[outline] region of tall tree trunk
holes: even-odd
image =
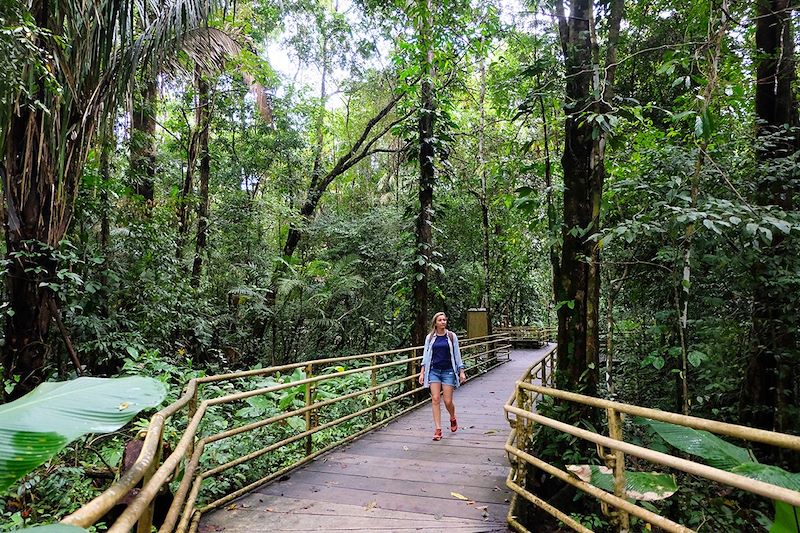
[[[414,262],[412,292],[412,311],[413,315],[412,338],[412,345],[422,345],[428,328],[428,283],[432,241],[433,199],[433,186],[435,178],[434,158],[435,154],[433,142],[435,109],[433,81],[434,71],[434,54],[432,40],[433,12],[432,0],[421,0],[419,7],[420,16],[419,27],[420,52],[422,57],[421,96],[418,126],[420,178],[418,192],[419,204],[419,211],[416,224],[416,258]]]
[[[198,93],[197,126],[199,130],[198,140],[199,166],[199,188],[198,221],[195,252],[190,283],[193,288],[199,287],[202,264],[202,256],[205,250],[207,241],[209,206],[209,188],[210,168],[209,135],[210,110],[209,87],[208,81],[201,76],[198,80]]]
[[[605,177],[605,149],[606,133],[599,124],[591,125],[585,114],[590,111],[600,114],[609,112],[616,67],[616,47],[624,3],[620,0],[612,2],[604,79],[600,79],[599,50],[594,30],[593,4],[591,0],[578,0],[571,3],[569,19],[565,15],[563,1],[556,0],[560,40],[566,68],[566,108],[564,148],[561,163],[564,173],[564,201],[561,260],[555,284],[558,309],[558,361],[557,386],[593,395],[597,390],[600,343],[600,249],[589,236],[600,231],[600,208]],[[593,94],[602,95],[594,99]]]
[[[480,80],[479,103],[480,114],[478,148],[478,165],[481,181],[481,192],[480,197],[481,221],[483,244],[484,294],[482,304],[486,311],[488,320],[488,334],[492,333],[491,281],[490,246],[490,225],[488,191],[488,179],[485,158],[485,121],[486,72],[485,59],[482,54],[480,62]],[[481,53],[484,54],[484,37],[481,36]]]
[[[557,228],[557,217],[553,194],[552,171],[552,163],[550,149],[550,138],[546,111],[543,96],[540,94],[538,98],[539,102],[543,131],[544,161],[545,166],[544,171],[546,194],[546,208],[548,233],[551,237],[552,242],[549,247],[548,253],[552,272],[552,299],[557,293],[557,282],[560,278],[559,271],[560,271],[559,248],[554,238]],[[548,311],[548,325],[549,327],[550,314]],[[537,85],[541,83],[537,79]]]
[[[790,0],[758,0],[756,10],[756,72],[757,80],[755,96],[758,170],[757,183],[757,202],[761,205],[776,205],[787,211],[795,210],[794,199],[798,193],[782,161],[796,152],[798,144],[797,133],[792,129],[798,125],[796,104],[793,91],[795,80],[795,50],[792,27]],[[792,371],[784,363],[797,353],[796,329],[798,325],[793,293],[787,291],[775,280],[797,262],[787,239],[776,233],[770,245],[763,247],[761,256],[752,269],[755,284],[753,312],[754,341],[744,379],[741,407],[744,420],[759,427],[783,431],[786,403],[796,402],[797,398],[786,398],[783,392],[793,391]]]
[[[589,0],[572,1],[569,19],[565,15],[563,1],[557,0],[560,38],[566,66],[566,94],[565,145],[562,161],[564,180],[562,254],[555,285],[559,321],[557,386],[590,394],[596,394],[599,371],[599,340],[600,274],[599,247],[590,236],[600,231],[600,210],[605,172],[604,164],[606,133],[601,124],[590,124],[585,114],[590,111],[599,114],[610,113],[616,62],[616,48],[624,4],[622,0],[612,2],[606,58],[605,75],[601,80],[599,50],[594,28],[593,2]]]
[[[593,108],[592,93],[593,69],[590,24],[592,17],[592,0],[578,0],[572,3],[569,20],[564,16],[563,5],[559,1],[559,26],[566,71],[565,144],[561,162],[564,176],[562,250],[556,294],[558,309],[558,361],[557,384],[559,388],[577,390],[590,395],[596,391],[598,355],[596,349],[599,337],[589,339],[590,334],[597,335],[597,328],[590,327],[591,313],[597,309],[595,286],[589,276],[598,274],[584,258],[595,256],[595,244],[586,238],[598,230],[593,209],[593,192],[598,186],[593,149],[592,126],[585,118],[585,113]]]
[[[194,75],[196,88],[198,95],[198,103],[195,109],[195,128],[190,132],[187,159],[187,163],[183,183],[178,201],[178,223],[176,249],[176,258],[181,259],[183,257],[185,241],[189,231],[189,206],[194,184],[195,167],[197,162],[200,131],[202,127],[200,122],[201,116],[201,107],[199,103],[200,87],[202,83],[202,72],[200,66],[196,64]]]
[[[4,216],[7,267],[6,279],[6,301],[13,313],[8,313],[5,320],[5,343],[3,349],[4,378],[12,380],[19,375],[19,383],[7,397],[13,399],[27,393],[46,378],[46,367],[49,351],[48,337],[52,316],[49,303],[53,296],[47,285],[54,277],[57,265],[52,252],[64,236],[71,220],[72,208],[80,176],[95,126],[94,116],[84,118],[77,106],[65,103],[68,97],[57,94],[38,76],[28,73],[29,78],[37,80],[30,101],[42,102],[42,106],[22,103],[10,112],[0,173],[3,180]],[[39,28],[51,28],[49,6],[47,2],[35,0],[29,8],[34,22]],[[38,46],[49,46],[37,41]]]
[[[156,149],[155,138],[158,89],[157,81],[154,73],[145,70],[137,84],[132,117],[132,128],[130,152],[130,165],[133,176],[134,193],[143,197],[150,207],[154,198],[154,187],[156,156]]]

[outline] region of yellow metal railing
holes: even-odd
[[[800,506],[800,492],[789,489],[625,442],[622,422],[624,415],[637,416],[796,451],[800,451],[800,437],[631,405],[559,390],[551,387],[556,349],[555,345],[543,360],[530,368],[517,383],[516,389],[504,407],[512,429],[505,447],[512,465],[506,483],[514,493],[507,519],[510,526],[517,531],[525,532],[529,531],[516,518],[521,498],[542,509],[576,531],[591,532],[586,527],[526,489],[526,472],[529,464],[597,498],[620,532],[628,529],[631,515],[668,532],[688,532],[692,530],[665,517],[636,505],[625,498],[625,454],[629,455],[771,499],[782,501],[794,506]],[[581,480],[529,453],[531,442],[536,423],[594,443],[600,456],[614,474],[614,493],[607,492]],[[535,402],[544,396],[607,410],[608,437],[534,413]]]
[[[154,498],[174,479],[181,479],[164,522],[158,533],[196,531],[201,515],[224,504],[344,443],[348,442],[424,403],[427,399],[417,382],[422,346],[409,348],[342,357],[321,359],[248,371],[191,379],[179,399],[152,416],[141,452],[133,466],[103,493],[64,519],[62,523],[85,527],[92,526],[141,481],[142,487],[123,513],[107,530],[112,533],[127,533],[135,524],[139,533],[151,533]],[[232,406],[245,399],[274,393],[295,387],[303,387],[304,405],[258,421],[198,439],[204,417],[212,409]],[[204,481],[235,467],[299,442],[304,444],[302,458],[207,504],[198,505]],[[292,417],[304,417],[305,430],[213,468],[201,470],[201,459],[208,445],[285,421]],[[508,335],[496,334],[462,341],[462,358],[471,378],[507,362],[511,347]],[[202,398],[203,385],[290,373],[303,368],[302,379],[211,398]],[[319,401],[316,392],[320,384],[360,373],[369,373],[369,387]],[[315,450],[312,435],[364,415],[370,415],[367,426]],[[172,452],[162,460],[165,427],[168,421],[178,418],[179,413],[185,413],[186,426]],[[333,404],[356,398],[369,399],[367,405],[319,425],[320,413]],[[385,389],[388,397],[379,402],[378,392]],[[394,406],[393,412],[378,414],[378,410]]]

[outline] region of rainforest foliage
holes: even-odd
[[[783,0],[728,1],[523,0],[516,2],[451,0],[257,1],[3,0],[0,15],[0,169],[3,199],[0,320],[3,394],[10,402],[49,380],[150,372],[173,388],[198,375],[418,344],[433,312],[444,309],[454,329],[462,329],[468,307],[488,307],[494,324],[558,325],[559,386],[632,403],[790,433],[800,433],[800,298],[798,122],[794,3]],[[22,524],[35,499],[43,522],[73,509],[97,487],[83,475],[97,464],[115,469],[123,436],[116,436],[90,456],[48,463],[8,493],[1,523]],[[719,531],[760,522],[762,514],[719,502]],[[670,511],[701,524],[690,494],[679,489]],[[594,425],[593,414],[572,411],[561,418]],[[798,460],[758,450],[796,472]],[[563,454],[555,439],[541,446],[542,453]],[[560,458],[565,465],[586,463],[577,456]]]

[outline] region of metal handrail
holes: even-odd
[[[417,382],[422,346],[308,361],[252,370],[191,379],[179,399],[152,416],[141,451],[132,467],[104,492],[61,521],[66,524],[88,527],[97,522],[141,480],[144,485],[108,531],[112,533],[126,533],[136,524],[138,533],[150,533],[152,525],[153,503],[159,491],[177,475],[183,463],[183,475],[160,533],[169,533],[176,530],[182,532],[196,530],[201,515],[307,462],[337,446],[346,443],[426,402],[422,397]],[[267,394],[294,387],[305,387],[305,406],[287,412],[199,439],[197,435],[203,418],[211,407],[228,405],[254,396]],[[200,508],[196,506],[203,480],[306,438],[306,452],[303,458]],[[207,445],[273,424],[295,416],[305,416],[306,427],[303,431],[209,470],[198,472],[201,458]],[[471,376],[482,374],[507,361],[510,346],[508,334],[496,334],[473,339],[464,339],[461,344],[463,359]],[[201,398],[201,385],[291,372],[300,368],[305,369],[305,377],[298,380],[212,398]],[[315,387],[321,383],[364,372],[370,372],[370,386],[322,401],[315,401]],[[318,450],[313,450],[312,435],[341,423],[365,415],[372,415],[368,426]],[[363,396],[371,398],[368,406],[322,424],[317,424],[314,414],[335,403]],[[164,427],[170,418],[186,410],[187,425],[173,451],[162,461]],[[411,397],[411,404],[380,420],[375,415],[377,410]],[[319,373],[342,363],[364,361],[366,365],[329,373]],[[379,383],[379,370],[402,368],[406,370]],[[378,402],[377,392],[399,386],[400,390],[387,399]],[[379,363],[379,358],[394,358],[399,358]]]
[[[512,466],[507,481],[507,486],[514,491],[507,519],[509,525],[518,532],[529,532],[516,518],[520,498],[524,499],[560,520],[577,531],[591,531],[525,488],[526,465],[531,465],[600,500],[604,513],[609,505],[616,510],[607,513],[620,531],[628,529],[630,514],[666,531],[684,533],[692,530],[663,516],[632,503],[625,498],[624,487],[625,453],[754,494],[800,506],[800,492],[795,491],[625,442],[622,427],[622,414],[644,417],[683,426],[793,450],[800,450],[800,437],[668,412],[582,395],[553,388],[552,371],[556,350],[554,346],[542,361],[529,368],[517,383],[515,390],[505,405],[506,415],[513,429],[505,445]],[[532,455],[529,451],[535,424],[543,425],[596,444],[601,457],[613,472],[615,489],[612,494],[574,477],[567,472]],[[545,396],[568,401],[591,407],[605,409],[608,415],[608,437],[534,413],[535,400]],[[538,379],[542,384],[538,385],[531,382]]]

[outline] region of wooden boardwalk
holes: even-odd
[[[528,367],[544,355],[546,348],[536,350],[513,350],[509,362],[467,383],[455,393],[459,430],[453,434],[445,427],[443,441],[432,442],[433,426],[429,403],[348,445],[339,448],[294,471],[284,480],[265,485],[223,509],[204,516],[198,529],[202,532],[381,531],[401,532],[440,529],[462,532],[484,532],[507,531],[506,516],[511,494],[504,486],[509,464],[503,448],[510,429],[502,407],[514,389],[515,382]],[[443,423],[447,425],[448,415],[442,404]],[[461,501],[453,492],[468,499]]]

